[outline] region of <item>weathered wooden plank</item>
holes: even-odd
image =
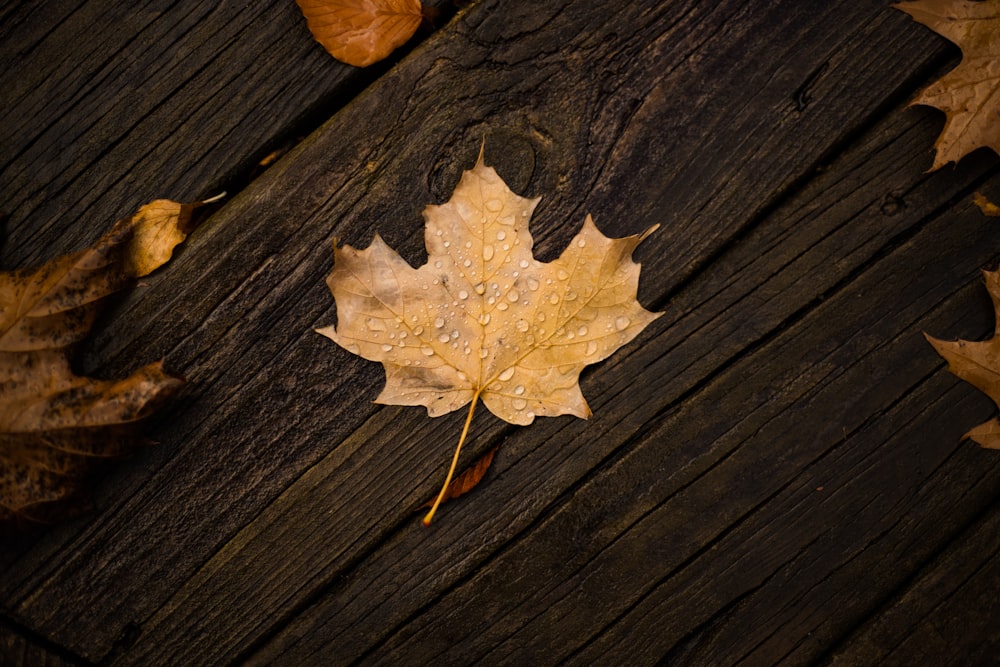
[[[737,352],[821,295],[878,251],[882,244],[903,233],[956,193],[953,174],[926,182],[916,162],[937,129],[934,121],[913,124],[919,115],[909,113],[877,132],[848,159],[848,167],[832,170],[798,199],[794,208],[782,213],[779,223],[754,231],[754,242],[731,261],[745,273],[712,270],[699,290],[678,296],[678,308],[697,323],[675,324],[670,341],[697,333],[674,360],[690,366],[717,348]],[[392,541],[349,572],[349,585],[334,584],[324,594],[322,604],[282,634],[275,650],[259,657],[263,664],[280,656],[294,664],[318,649],[325,655],[356,656],[379,642],[392,627],[420,609],[441,587],[449,585],[499,545],[509,534],[489,535],[508,519],[500,516],[472,534],[428,537],[418,530]],[[257,577],[250,586],[235,580],[240,566],[252,562],[274,563],[266,558],[276,543],[297,545],[294,551],[322,554],[333,548],[310,531],[295,530],[325,508],[338,509],[341,458],[326,461],[295,485],[281,501],[239,537],[166,608],[167,627],[159,629],[160,615],[152,620],[148,646],[163,646],[163,639],[228,608],[210,601],[236,598],[252,587],[270,596],[276,587]],[[435,554],[453,563],[445,574],[414,575],[427,569],[426,543],[449,544],[447,552]],[[674,395],[681,394],[693,377],[664,363],[649,375],[674,379],[682,373]],[[356,443],[379,441],[391,443],[404,436],[406,425],[387,427],[390,435],[360,434]],[[528,484],[520,479],[512,492],[488,500],[489,506],[518,509],[517,489]],[[276,581],[314,576],[301,565],[273,564],[281,572]],[[548,458],[540,453],[541,461],[496,464],[501,476],[513,466],[534,470]],[[778,272],[791,262],[795,266],[766,284],[755,285],[754,277]],[[811,288],[786,293],[790,287],[810,277],[815,281]],[[303,652],[282,653],[292,641],[301,641]],[[755,266],[762,248],[770,248],[772,255]],[[224,621],[236,630],[246,619],[238,617]],[[728,291],[714,303],[708,298],[728,286]],[[822,220],[810,227],[808,220],[824,210]],[[878,191],[863,186],[871,179],[880,182]],[[401,470],[414,464],[406,458],[398,464]],[[802,249],[814,245],[817,249],[802,256]],[[559,441],[574,439],[564,431]],[[900,164],[911,164],[911,170],[900,170]],[[653,386],[666,389],[665,379]],[[898,216],[904,205],[910,215]],[[608,437],[606,425],[599,437]],[[538,446],[533,439],[524,448]],[[704,332],[711,325],[718,333]]]
[[[923,181],[908,154],[919,144],[905,130],[891,143],[879,132],[842,168],[838,164],[756,230],[677,300],[697,305],[633,355],[644,359],[599,373],[611,381],[600,397],[621,402],[640,385],[644,396],[684,391],[671,386],[687,365],[716,346],[725,349],[741,336],[726,321],[753,330],[763,324],[804,317],[799,323],[674,408],[615,461],[522,535],[491,537],[519,506],[519,495],[538,492],[510,470],[532,470],[540,487],[552,472],[555,444],[511,436],[495,463],[497,477],[477,494],[502,516],[465,536],[454,531],[430,539],[448,545],[429,558],[419,530],[403,530],[327,590],[316,606],[297,618],[258,656],[260,665],[279,659],[292,664],[316,655],[366,656],[378,662],[562,660],[597,636],[601,639],[577,657],[585,665],[627,655],[643,663],[654,662],[717,611],[761,586],[763,603],[725,626],[730,635],[752,642],[757,632],[773,632],[780,624],[757,620],[797,599],[779,574],[798,571],[785,563],[805,551],[807,587],[836,570],[841,550],[852,555],[886,527],[878,513],[887,507],[921,516],[916,530],[932,533],[922,548],[913,547],[907,530],[893,536],[913,554],[926,553],[950,539],[944,527],[992,501],[1000,485],[996,474],[981,480],[988,456],[974,447],[957,445],[963,426],[989,414],[988,402],[970,392],[953,407],[939,398],[943,386],[959,397],[952,379],[934,374],[942,364],[918,335],[922,326],[938,332],[954,331],[972,303],[983,305],[975,269],[998,255],[989,242],[994,233],[966,200],[959,220],[949,213],[921,230],[921,221],[941,203],[939,189],[955,175]],[[844,286],[835,283],[858,269],[841,260],[852,245],[883,233],[891,248],[905,228],[878,228],[892,222],[919,229],[915,238]],[[872,581],[867,599],[830,607],[830,624],[841,626],[877,603],[887,588]],[[905,434],[869,426],[930,376],[938,383],[892,414],[894,428],[911,423]],[[905,563],[881,560],[885,552],[876,547],[859,561],[885,581],[906,576]],[[905,211],[886,207],[883,192],[862,185],[881,170],[895,170],[878,181],[905,195]],[[698,657],[697,664],[729,663],[752,645]],[[780,641],[796,640],[829,627],[793,627]],[[926,509],[906,505],[925,483],[931,488]],[[957,289],[967,297],[934,316],[933,308]],[[442,580],[462,585],[428,609]],[[569,426],[550,436],[565,444],[585,435]],[[806,549],[837,524],[849,526],[834,539]],[[614,438],[615,424],[603,425],[597,412],[601,438]],[[880,251],[875,244],[853,260],[863,264]],[[951,456],[960,462],[942,472],[933,463]],[[642,407],[616,419],[642,421]],[[777,272],[768,282],[753,283],[768,267]],[[859,482],[850,482],[866,465],[875,468]],[[663,353],[668,339],[677,341],[677,352]],[[854,590],[836,576],[834,590]],[[987,331],[988,310],[978,323],[979,333]],[[651,606],[625,613],[638,599]],[[702,322],[700,328],[684,326],[687,318]],[[441,560],[449,564],[442,574],[433,572]],[[744,294],[734,304],[726,291]],[[768,664],[774,655],[752,656]],[[883,494],[888,479],[897,486]]]
[[[79,660],[76,660],[64,652],[57,653],[49,650],[19,633],[0,620],[0,663],[6,667],[66,667],[86,664]]]
[[[59,0],[42,4],[31,2],[11,3],[3,22],[0,49],[0,209],[10,214],[0,260],[7,267],[43,261],[55,251],[64,252],[81,246],[141,203],[160,196],[191,200],[243,185],[255,163],[279,145],[305,133],[384,69],[384,65],[367,72],[335,62],[312,40],[294,2],[212,3],[153,0],[129,4],[101,1]]]
[[[884,665],[908,665],[919,664],[940,656],[951,656],[965,664],[992,664],[1000,651],[1000,634],[996,630],[998,607],[997,589],[1000,584],[1000,510],[995,503],[989,511],[964,532],[957,541],[933,559],[904,590],[842,643],[825,664],[854,665],[862,661]]]
[[[685,658],[701,665],[742,659],[768,664],[787,658],[799,665],[819,648],[808,638],[825,615],[836,616],[841,607],[825,602],[859,574],[837,572],[863,553],[865,584],[847,596],[854,605],[906,563],[892,556],[931,552],[961,528],[962,517],[983,511],[1000,494],[1000,463],[975,447],[957,448],[961,426],[943,418],[950,399],[911,400],[901,416],[890,413],[892,438],[867,440],[865,430],[940,364],[917,335],[921,327],[940,323],[940,315],[926,309],[958,287],[946,266],[953,261],[953,232],[967,233],[964,243],[988,244],[982,221],[967,206],[962,222],[944,215],[900,249],[828,299],[808,316],[687,400],[605,472],[579,490],[546,521],[368,655],[373,661],[464,659],[515,662],[530,656],[545,662],[564,660],[603,628],[617,621],[622,634],[610,632],[613,650],[578,655],[580,665],[623,654],[644,664],[666,657],[666,649],[723,610],[724,622],[710,633],[722,637]],[[892,550],[866,548],[905,519],[917,523],[912,531],[898,528],[883,540],[898,541]],[[574,539],[572,555],[541,547]],[[868,306],[896,301],[898,310],[889,316]],[[927,271],[903,284],[903,268],[917,266]],[[595,507],[602,507],[600,530],[588,530]],[[995,249],[978,249],[979,261],[996,261]],[[814,588],[821,589],[822,612],[812,607]],[[952,319],[968,309],[944,302]],[[659,464],[665,476],[652,479],[644,472]],[[834,487],[820,495],[815,488]]]
[[[294,3],[103,2],[79,1],[5,3],[0,28],[0,207],[7,215],[0,231],[0,262],[5,269],[37,262],[90,240],[144,201],[163,195],[188,201],[226,188],[241,187],[259,159],[272,149],[309,131],[388,67],[385,63],[364,71],[335,62],[312,40]],[[46,536],[33,557],[39,567],[77,531],[72,528]],[[0,552],[0,571],[17,558],[28,538],[6,541]],[[133,358],[153,359],[158,353],[147,348]],[[27,578],[24,570],[10,576],[12,585]]]
[[[136,319],[98,340],[96,355],[114,359],[107,371],[127,366],[140,349],[162,352],[193,381],[191,390],[157,432],[165,446],[140,458],[101,498],[107,511],[89,523],[72,553],[54,555],[43,568],[34,553],[10,567],[12,605],[37,628],[97,658],[129,622],[143,623],[178,590],[129,657],[155,651],[224,656],[272,628],[405,522],[405,509],[431,493],[451,444],[440,437],[461,417],[430,422],[411,410],[379,409],[334,400],[359,384],[378,384],[378,370],[335,352],[307,330],[333,319],[321,279],[330,266],[326,246],[334,234],[352,243],[365,242],[375,228],[411,259],[419,254],[418,202],[443,198],[455,180],[458,145],[470,158],[489,127],[509,128],[503,148],[534,156],[534,170],[525,172],[529,194],[553,192],[539,212],[540,251],[552,253],[574,232],[584,207],[596,213],[602,228],[619,235],[666,221],[644,256],[673,259],[648,262],[654,300],[663,298],[753,221],[764,208],[892,97],[943,50],[932,36],[899,30],[904,21],[875,3],[814,14],[793,2],[766,11],[737,4],[602,7],[569,2],[549,7],[477,5],[382,79],[194,236],[171,270],[206,291],[179,293],[162,277],[126,304]],[[586,428],[558,419],[511,438],[517,458],[555,435],[572,443],[529,472],[516,471],[519,486],[538,489],[484,522],[481,508],[456,508],[441,530],[423,535],[425,559],[442,543],[463,534],[491,534],[479,557],[530,525],[552,503],[677,396],[656,399],[639,412],[620,411]],[[595,407],[621,400],[620,385],[653,357],[632,352],[607,374],[586,376]],[[206,564],[206,560],[308,468],[332,451],[325,461],[333,476],[308,475],[272,506],[286,515],[257,537],[274,513],[238,536]],[[288,536],[303,558],[287,559],[289,578],[276,578],[270,561],[246,560],[251,553],[273,555]],[[153,644],[175,627],[200,628],[185,635],[187,646]],[[234,606],[267,611],[257,618],[239,618],[235,632],[227,620]],[[795,101],[805,81],[814,81],[813,104],[798,110]],[[477,564],[471,559],[437,583],[448,587]],[[485,443],[506,431],[477,425],[478,442]],[[316,506],[328,508],[323,520],[308,511],[297,524],[291,516]],[[202,579],[180,588],[199,567]],[[324,505],[303,497],[310,486]],[[695,385],[711,367],[688,377]],[[827,30],[835,17],[842,33]],[[229,574],[243,568],[242,584]]]
[[[5,4],[0,33],[0,209],[7,214],[0,228],[0,263],[5,269],[37,262],[78,247],[143,202],[161,195],[190,200],[233,186],[240,187],[257,160],[282,143],[306,132],[381,71],[365,72],[335,62],[313,42],[295,6],[287,2],[247,3],[148,2],[140,3],[61,1],[44,3],[14,2]],[[24,537],[0,553],[0,569],[24,547]],[[47,535],[47,548],[57,548],[61,541]]]
[[[664,659],[687,664],[708,664],[721,659],[772,664],[808,664],[817,660],[839,636],[869,613],[895,587],[906,581],[929,555],[953,538],[969,515],[996,500],[997,463],[971,447],[958,445],[955,419],[974,420],[984,412],[982,402],[948,386],[947,378],[935,379],[917,387],[883,418],[866,425],[861,432],[848,432],[853,448],[832,454],[837,460],[812,463],[773,500],[734,524],[732,532],[709,544],[706,554],[679,566],[631,611],[623,614],[575,657],[576,664],[586,664],[595,657],[631,653],[640,663]],[[649,632],[657,622],[663,636]],[[866,655],[863,664],[882,664]]]

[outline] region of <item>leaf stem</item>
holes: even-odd
[[[477,390],[472,399],[467,417],[447,475],[444,483],[440,492],[431,508],[422,521],[425,526],[429,526],[435,513],[445,496],[454,474],[457,464],[462,446],[467,436],[481,390]]]

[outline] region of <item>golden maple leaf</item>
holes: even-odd
[[[433,418],[472,403],[445,484],[424,522],[429,523],[450,481],[477,402],[481,400],[492,413],[510,423],[528,425],[537,417],[570,414],[585,418],[591,414],[577,381],[584,366],[605,359],[661,314],[645,310],[636,299],[640,266],[631,260],[632,251],[650,232],[613,240],[600,233],[588,214],[582,229],[557,260],[545,264],[534,259],[528,221],[539,199],[527,199],[514,194],[480,155],[475,168],[464,173],[449,202],[425,208],[427,263],[414,270],[377,235],[368,249],[335,248],[335,266],[327,281],[337,303],[338,325],[317,330],[351,352],[384,364],[387,382],[376,403],[425,406]]]
[[[419,0],[296,0],[314,37],[332,56],[350,65],[365,67],[385,58],[393,51],[411,38],[422,21],[422,7]]]
[[[931,171],[958,159],[980,147],[989,147],[1000,154],[1000,0],[984,0],[980,2],[965,0],[918,0],[892,5],[962,48],[963,58],[956,68],[922,91],[913,103],[934,106],[946,113],[945,128],[935,144],[936,154]]]
[[[188,232],[193,206],[160,199],[142,207],[133,217],[121,220],[90,248],[55,259],[37,269],[0,273],[0,503],[0,525],[17,529],[77,514],[85,506],[84,487],[94,461],[124,455],[141,440],[137,425],[184,383],[165,372],[160,362],[148,365],[122,381],[103,381],[74,375],[67,355],[88,334],[104,298],[165,263]]]
[[[1000,271],[995,272],[983,271],[985,283],[998,316],[996,331],[991,339],[978,342],[959,340],[952,342],[939,340],[925,334],[926,338],[940,355],[948,362],[949,371],[988,395],[1000,407]],[[964,437],[971,439],[986,448],[1000,449],[1000,420],[995,418],[970,430]]]

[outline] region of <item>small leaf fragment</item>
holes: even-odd
[[[88,333],[105,298],[165,263],[190,230],[193,206],[160,199],[140,208],[134,216],[119,221],[91,247],[53,260],[39,268],[0,273],[0,445],[0,529],[17,530],[77,515],[88,504],[86,486],[98,460],[124,456],[143,442],[139,426],[183,385],[183,380],[164,371],[160,361],[143,367],[124,380],[106,381],[77,376],[70,370],[69,353]]]
[[[925,334],[925,338],[948,363],[948,370],[961,379],[971,384],[991,398],[1000,408],[1000,326],[999,325],[991,339],[978,342],[959,340],[953,342],[940,340]],[[1000,422],[995,418],[970,430],[964,437],[972,440],[985,448],[1000,449]],[[1000,272],[983,271],[985,282],[997,315],[997,324],[1000,324]]]
[[[1000,207],[992,202],[986,197],[977,191],[973,197],[975,203],[984,215],[991,217],[1000,217]]]
[[[419,0],[296,0],[315,39],[335,58],[353,66],[365,67],[385,58],[412,37],[422,21],[422,8]]]
[[[194,206],[167,200],[156,200],[148,204],[143,205],[131,219],[129,224],[133,229],[134,236],[126,256],[124,271],[128,275],[136,277],[144,277],[170,260],[176,246],[185,240],[190,230],[188,227]]]
[[[472,465],[452,480],[444,494],[441,498],[441,502],[457,498],[469,492],[479,484],[489,469],[500,446],[496,446],[489,450]],[[433,507],[435,503],[435,497],[423,504],[420,509]]]

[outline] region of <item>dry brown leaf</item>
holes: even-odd
[[[939,340],[925,334],[926,338],[941,356],[948,362],[950,371],[989,396],[1000,407],[1000,272],[983,271],[985,282],[998,317],[996,330],[992,338],[984,341],[976,342],[960,340],[952,342]],[[964,437],[969,438],[986,448],[1000,449],[1000,421],[995,418],[970,430]]]
[[[425,243],[429,257],[426,264],[414,270],[377,235],[368,249],[335,248],[335,266],[327,281],[336,300],[339,325],[318,330],[349,351],[385,365],[387,382],[376,403],[425,406],[432,418],[471,404],[459,444],[461,448],[478,401],[506,422],[528,425],[538,416],[574,415],[585,418],[591,414],[577,381],[583,368],[607,357],[630,340],[660,314],[647,311],[635,300],[640,267],[630,259],[633,250],[655,227],[640,235],[613,240],[602,235],[588,214],[582,229],[559,258],[547,264],[534,259],[528,220],[539,200],[515,195],[481,157],[472,171],[465,171],[449,202],[425,208]],[[446,490],[458,458],[458,449],[441,494]]]
[[[332,56],[350,65],[365,67],[383,59],[411,38],[421,23],[422,17],[422,8],[419,0],[296,0],[314,37]]]
[[[442,503],[448,500],[457,498],[469,492],[481,482],[492,463],[499,446],[495,446],[474,463],[471,467],[465,470],[451,481],[441,500]],[[420,507],[422,508],[432,508],[437,500],[433,498]]]
[[[965,0],[918,0],[892,5],[959,46],[963,52],[963,59],[956,68],[922,91],[914,103],[934,106],[946,113],[945,128],[935,144],[936,154],[932,170],[958,160],[979,147],[989,147],[1000,154],[1000,0],[984,0],[980,2]]]
[[[1000,217],[1000,207],[992,202],[985,196],[978,192],[975,192],[973,198],[974,202],[984,215],[991,217]]]
[[[52,260],[38,269],[0,273],[0,449],[0,526],[17,529],[40,523],[50,523],[86,509],[86,482],[97,460],[122,456],[142,441],[137,425],[183,384],[181,380],[166,373],[160,363],[150,364],[121,381],[101,381],[75,375],[70,368],[69,353],[88,333],[104,298],[165,263],[188,232],[193,206],[160,199],[142,207],[133,217],[121,220],[90,248]]]

